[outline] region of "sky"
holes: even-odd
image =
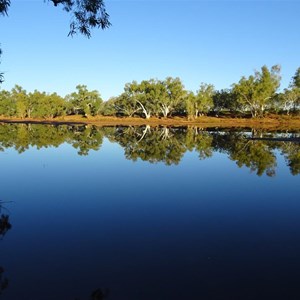
[[[237,0],[233,1],[221,0],[217,1],[161,0],[105,0],[106,6],[112,26],[105,30],[93,30],[91,39],[81,36],[68,37],[70,16],[60,8],[41,0],[13,0],[7,17],[0,16],[0,42],[2,50],[0,69],[4,73],[5,81],[0,88],[9,90],[17,83],[29,92],[36,90],[49,92],[56,92],[63,96],[74,91],[77,84],[85,84],[91,90],[98,90],[104,100],[122,93],[125,83],[153,78],[180,77],[187,90],[196,91],[201,82],[210,83],[217,89],[229,88],[234,83],[238,82],[243,75],[248,76],[265,65],[269,67],[279,63],[282,68],[282,89],[287,87],[296,70],[300,65],[300,36],[299,23],[300,1],[255,1]]]

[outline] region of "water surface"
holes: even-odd
[[[0,125],[1,196],[1,215],[7,219],[0,219],[0,299],[52,299],[90,299],[94,291],[94,299],[146,299],[299,299],[300,261],[300,215],[299,192],[300,154],[299,133],[254,131],[250,129],[240,131],[196,128],[136,127],[117,127],[21,125]]]

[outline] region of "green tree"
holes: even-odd
[[[162,113],[165,118],[175,110],[179,103],[183,101],[185,97],[187,92],[184,90],[184,86],[180,79],[177,77],[178,78],[167,77],[165,80],[157,82],[158,88],[160,92],[157,103]]]
[[[72,107],[73,113],[77,114],[81,114],[87,117],[97,115],[100,109],[100,107],[103,101],[98,91],[94,90],[89,92],[86,85],[77,85],[76,87],[77,91],[71,94],[66,97]]]
[[[243,76],[238,84],[233,84],[233,92],[237,95],[237,100],[242,107],[243,107],[245,111],[250,110],[252,117],[262,116],[264,114],[265,110],[271,103],[272,97],[274,97],[277,89],[279,88],[281,78],[280,75],[280,65],[273,65],[270,70],[265,66],[261,67],[261,72],[257,71],[252,75],[247,78]]]
[[[289,115],[289,114],[292,109],[295,111],[300,102],[300,89],[295,87],[289,87],[291,88],[284,89],[283,93],[280,94],[279,101],[281,105],[283,110]]]
[[[236,98],[236,95],[229,89],[223,89],[215,92],[213,96],[214,109],[217,114],[221,113],[223,111],[237,112],[240,108]]]
[[[133,95],[130,92],[126,91],[113,100],[113,106],[118,115],[122,115],[126,116],[131,117],[136,113],[141,110],[141,107],[140,106]]]
[[[28,97],[33,108],[32,109],[32,117],[41,118],[55,118],[55,117],[64,115],[66,112],[66,103],[63,98],[58,95],[55,93],[49,95],[44,92],[42,93],[38,91],[35,90],[33,93],[29,93]]]
[[[0,115],[6,116],[9,117],[16,116],[16,104],[13,100],[10,92],[3,90],[1,91],[0,92]]]
[[[206,114],[212,109],[214,105],[213,100],[214,92],[215,94],[214,86],[210,84],[202,83],[201,83],[199,89],[196,94],[190,93],[189,94],[187,98],[187,107],[188,115],[192,115],[196,118],[199,116],[205,115]]]
[[[11,95],[12,99],[16,104],[16,116],[22,118],[22,119],[28,116],[28,113],[30,118],[31,106],[29,105],[27,93],[21,86],[17,85],[15,85],[15,86],[11,91]]]
[[[151,93],[148,91],[152,90],[151,84],[152,83],[147,81],[143,81],[140,83],[135,82],[137,81],[133,81],[133,82],[125,84],[124,91],[122,95],[124,102],[125,100],[128,106],[127,109],[132,111],[136,110],[141,110],[146,119],[149,119],[154,109],[154,103],[153,98],[149,97]]]
[[[296,70],[295,74],[292,79],[292,87],[299,88],[300,90],[300,67]]]
[[[104,102],[102,104],[100,107],[99,114],[106,116],[115,116],[117,114],[117,110],[115,106],[115,102],[117,101],[118,97],[113,97]]]

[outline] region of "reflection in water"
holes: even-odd
[[[1,214],[0,220],[0,236],[2,240],[8,230],[10,230],[12,227],[11,223],[9,221],[9,216],[4,214]],[[0,294],[1,296],[3,292],[8,286],[8,279],[5,277],[4,272],[4,268],[0,266]],[[3,206],[3,202],[0,201],[0,214],[1,212],[1,210],[5,209]]]
[[[9,221],[9,216],[7,215],[2,214],[0,218],[0,237],[3,238],[5,234],[6,234],[9,229],[11,229],[11,225]]]
[[[212,129],[208,130],[202,130],[196,127],[152,127],[148,126],[136,127],[131,126],[101,127],[82,125],[74,125],[70,126],[62,125],[12,124],[2,124],[0,128],[0,150],[4,151],[7,148],[15,148],[20,154],[31,147],[57,147],[64,143],[68,143],[78,150],[78,155],[88,155],[90,150],[99,150],[105,136],[112,142],[116,142],[124,148],[125,158],[135,161],[139,159],[153,163],[162,162],[167,165],[179,164],[186,151],[197,151],[200,160],[212,157],[214,152],[224,153],[240,167],[246,167],[259,176],[264,174],[274,177],[277,165],[275,151],[282,153],[292,174],[296,175],[300,173],[300,142],[299,133],[267,132],[260,130],[237,131]]]
[[[103,289],[99,288],[95,290],[91,293],[91,294],[89,298],[89,300],[102,300],[107,299],[109,295],[109,290],[107,289]],[[76,298],[75,300],[81,300],[77,298]]]
[[[4,270],[0,265],[0,295],[2,295],[3,290],[5,290],[7,288],[8,284],[8,279],[4,276],[3,272],[4,274]]]

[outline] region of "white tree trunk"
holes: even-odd
[[[139,103],[141,107],[146,119],[149,119],[151,115],[151,114],[150,110],[148,113],[144,106],[141,102],[137,100],[137,103]]]

